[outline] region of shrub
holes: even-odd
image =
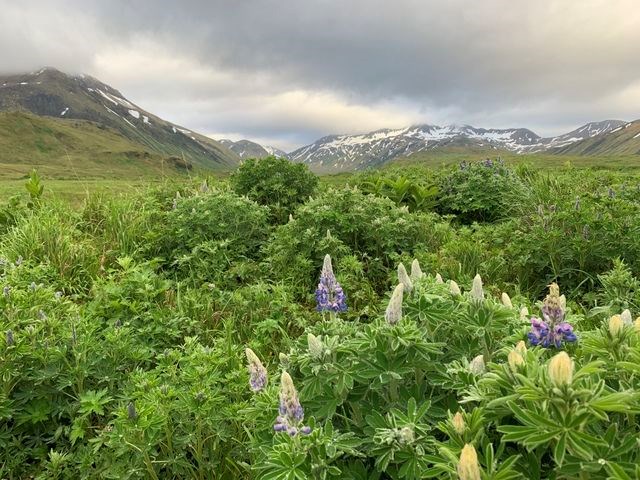
[[[240,195],[245,195],[259,204],[268,206],[273,220],[278,223],[284,223],[289,215],[299,205],[305,202],[314,192],[318,183],[318,177],[310,172],[307,166],[301,163],[294,163],[284,158],[278,158],[271,156],[263,159],[251,159],[245,160],[231,178],[231,184],[234,191]]]

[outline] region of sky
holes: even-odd
[[[637,0],[255,0],[0,0],[0,73],[23,73],[49,66],[71,73],[87,73],[114,87],[143,109],[213,138],[246,138],[289,151],[329,134],[361,133],[381,128],[399,128],[415,124],[467,124],[487,128],[526,127],[543,136],[559,135],[587,122],[608,119],[632,120],[640,118],[640,11]]]

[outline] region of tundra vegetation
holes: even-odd
[[[635,174],[565,167],[541,170],[526,166],[509,167],[492,160],[431,169],[411,167],[355,174],[338,182],[320,181],[303,167],[273,159],[246,163],[230,178],[161,184],[120,195],[89,194],[80,207],[53,199],[35,171],[21,193],[0,204],[0,479],[182,478],[291,480],[298,479],[640,479],[640,288],[640,177]]]

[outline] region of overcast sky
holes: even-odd
[[[544,136],[564,133],[586,122],[613,118],[624,120],[640,119],[640,5],[638,0],[431,0],[77,0],[0,0],[0,73],[28,72],[47,65],[72,73],[88,73],[109,84],[144,109],[214,138],[247,138],[289,150],[331,133],[358,133],[386,127],[394,128],[419,123],[466,123],[481,127],[527,127]]]

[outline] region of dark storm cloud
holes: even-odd
[[[390,1],[319,0],[298,2],[269,0],[215,1],[67,1],[59,2],[2,2],[0,42],[11,47],[0,59],[0,70],[32,68],[45,64],[91,73],[113,84],[144,107],[207,133],[231,133],[294,144],[310,141],[321,134],[393,126],[420,121],[473,123],[483,126],[528,126],[542,133],[556,133],[586,121],[614,117],[628,119],[640,117],[640,63],[636,59],[640,35],[640,13],[635,0],[608,0],[515,2],[506,0]]]

